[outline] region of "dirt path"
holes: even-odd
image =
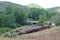
[[[15,38],[0,38],[0,40],[60,40],[60,27],[54,27],[56,28],[51,28],[43,31],[39,31],[34,33],[26,34],[19,36]]]

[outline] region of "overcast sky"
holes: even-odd
[[[31,3],[36,4],[45,8],[49,8],[53,7],[60,6],[60,0],[0,0],[1,1],[7,1],[19,4],[24,5],[30,4]]]

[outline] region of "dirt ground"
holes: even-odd
[[[13,38],[8,38],[0,37],[0,40],[60,40],[60,27],[55,27],[53,28],[47,29],[45,30],[32,33],[28,34],[21,35],[17,37]]]

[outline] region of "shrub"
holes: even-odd
[[[0,28],[0,35],[13,29],[10,28]]]
[[[44,21],[48,20],[47,19],[45,15],[40,15],[40,18],[38,23],[36,24],[39,26],[44,24]]]

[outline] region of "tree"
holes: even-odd
[[[48,20],[47,19],[45,15],[40,15],[40,18],[38,23],[36,24],[39,26],[44,24],[44,21]]]
[[[26,15],[23,9],[19,8],[16,8],[14,12],[15,18],[16,18],[16,22],[21,25],[25,25],[26,23]]]
[[[0,27],[7,27],[11,28],[15,28],[19,25],[16,23],[16,21],[13,11],[13,7],[11,6],[7,6],[4,13],[0,14],[1,15],[0,18]]]
[[[41,9],[39,8],[31,8],[28,16],[30,17],[28,18],[32,18],[34,20],[39,20],[39,16],[42,15],[47,14],[47,10],[46,10],[42,8]]]

